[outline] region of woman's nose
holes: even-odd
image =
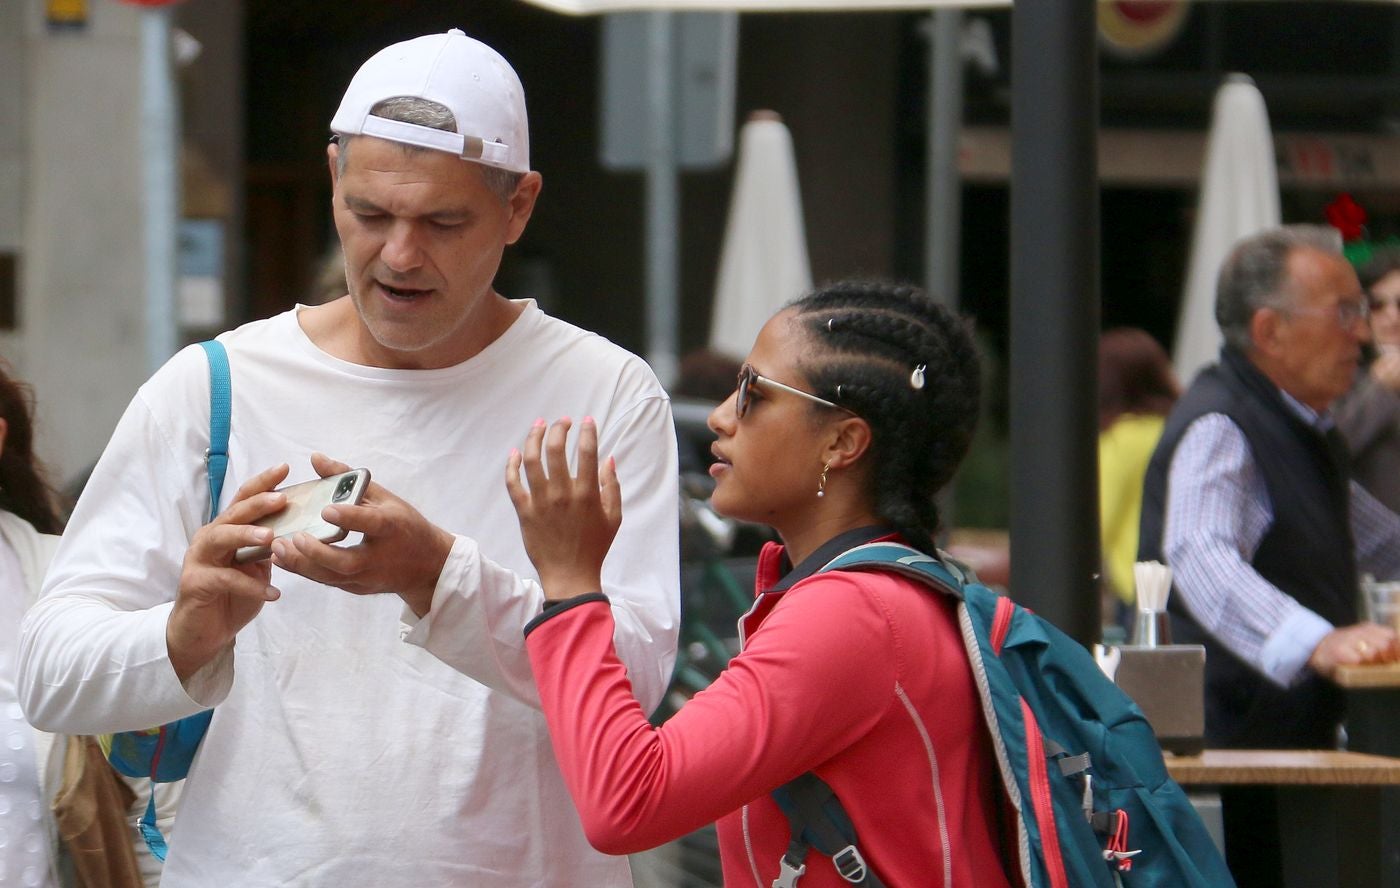
[[[709,429],[717,434],[731,434],[736,417],[735,403],[736,393],[731,393],[727,398],[713,409],[707,419],[707,425]]]

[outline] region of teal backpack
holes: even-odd
[[[1007,862],[1028,888],[1233,888],[1234,882],[1208,832],[1182,790],[1169,776],[1154,734],[1138,706],[1105,676],[1086,649],[1042,618],[989,589],[961,567],[900,544],[876,542],[850,549],[822,569],[892,571],[959,599],[958,618],[994,746],[1015,829],[1015,859]],[[773,796],[789,819],[793,835],[774,886],[797,886],[809,846],[828,856],[847,882],[869,888],[883,886],[873,867],[861,856],[855,830],[833,792],[810,772],[774,791]]]
[[[112,766],[126,776],[150,779],[153,783],[178,781],[185,778],[214,714],[212,709],[155,728],[100,736],[99,740]],[[205,455],[210,495],[209,522],[216,516],[228,460],[228,443],[231,415],[231,382],[227,355],[222,343],[211,341],[201,342],[209,363],[210,385],[210,445]],[[138,826],[153,855],[163,862],[167,852],[167,845],[156,824],[154,790]]]

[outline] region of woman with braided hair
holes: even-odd
[[[899,540],[935,557],[936,492],[950,480],[968,447],[978,410],[978,360],[965,323],[909,286],[844,282],[813,292],[780,311],[761,330],[731,396],[712,413],[716,510],[728,516],[771,524],[781,539],[760,554],[755,605],[740,621],[741,651],[717,680],[659,728],[649,725],[612,646],[613,619],[599,571],[620,518],[622,493],[612,460],[599,465],[594,424],[587,417],[579,424],[577,476],[570,474],[565,445],[570,420],[536,424],[508,464],[507,483],[548,604],[526,629],[526,642],[560,766],[591,842],[606,853],[628,853],[664,843],[717,818],[726,886],[789,885],[797,869],[779,868],[792,830],[770,793],[809,771],[831,786],[854,827],[867,870],[886,886],[1005,886],[995,760],[951,599],[894,573],[820,569],[851,547],[878,540]],[[851,885],[823,855],[808,855],[800,888]]]

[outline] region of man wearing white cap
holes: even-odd
[[[522,630],[544,605],[501,477],[509,454],[539,417],[571,416],[616,459],[629,511],[602,579],[617,620],[617,647],[647,711],[659,702],[673,665],[678,621],[675,440],[667,397],[643,362],[601,338],[545,316],[531,301],[510,301],[491,288],[504,248],[521,237],[542,184],[530,167],[523,91],[511,67],[495,51],[455,30],[386,47],[356,73],[332,122],[333,211],[346,259],[348,296],[223,333],[232,375],[232,438],[221,515],[204,527],[210,389],[204,355],[196,346],[180,352],[137,392],[87,486],[38,605],[25,623],[19,696],[36,727],[78,733],[139,729],[216,708],[186,786],[163,886],[629,886],[627,863],[589,848],[555,765],[524,650]],[[252,521],[281,509],[285,498],[270,491],[293,476],[328,475],[353,465],[370,467],[374,480],[362,505],[327,508],[325,518],[358,534],[347,547],[328,546],[303,535],[275,541]],[[237,548],[272,543],[271,563],[236,565]]]

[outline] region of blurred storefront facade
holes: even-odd
[[[325,157],[326,124],[348,76],[369,53],[392,40],[458,25],[498,47],[517,67],[528,90],[534,163],[545,175],[545,192],[531,228],[502,269],[502,291],[538,298],[555,312],[639,351],[644,347],[643,177],[607,170],[599,161],[600,20],[562,16],[513,0],[484,0],[474,4],[186,0],[173,6],[181,130],[181,264],[177,323],[184,342],[316,297],[318,275],[335,261]],[[1176,316],[1211,98],[1227,72],[1249,72],[1265,95],[1276,134],[1285,221],[1323,221],[1323,207],[1345,189],[1367,208],[1377,237],[1400,228],[1400,5],[1374,2],[1234,2],[1154,3],[1151,18],[1119,3],[1103,4],[1100,99],[1101,142],[1104,321],[1142,326],[1169,342]],[[9,0],[0,6],[0,353],[39,389],[44,448],[65,480],[96,457],[121,411],[147,373],[142,348],[140,24],[143,8],[111,0]],[[740,17],[733,127],[757,107],[778,110],[793,134],[814,281],[859,274],[924,279],[928,15],[904,12],[746,14]],[[960,302],[978,320],[994,357],[1006,354],[1009,12],[992,8],[964,13],[965,106],[959,165],[963,179]],[[683,350],[705,343],[733,165],[721,163],[680,175],[680,342]]]

